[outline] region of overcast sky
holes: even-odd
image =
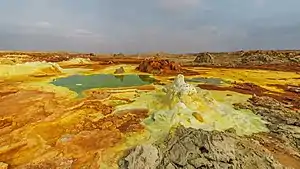
[[[287,49],[300,48],[300,0],[0,0],[0,50],[65,50],[83,52],[119,52],[130,53],[156,51],[161,51],[177,53],[209,51],[227,51],[245,49]]]

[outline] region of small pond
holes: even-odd
[[[155,79],[147,75],[134,75],[136,74],[128,75],[122,75],[102,74],[97,74],[93,75],[74,75],[67,77],[55,79],[55,80],[51,82],[53,84],[57,86],[67,87],[69,89],[81,95],[82,91],[94,88],[114,88],[123,87],[140,86],[144,85],[151,84],[156,81]]]

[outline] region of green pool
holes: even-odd
[[[67,77],[55,79],[51,83],[57,86],[67,87],[71,90],[81,95],[82,91],[94,88],[116,88],[123,87],[140,86],[144,85],[151,84],[156,81],[155,79],[147,75],[138,75],[134,74],[130,75],[122,75],[102,74],[97,74],[93,75],[75,75]]]

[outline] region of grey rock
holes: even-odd
[[[185,166],[187,163],[187,154],[188,152],[186,148],[181,144],[175,144],[169,152],[169,157],[172,162],[176,164],[181,166]]]
[[[264,96],[261,97],[257,96],[253,96],[253,97],[249,99],[250,105],[247,105],[247,109],[251,109],[253,112],[262,116],[264,120],[271,122],[273,124],[285,124],[299,126],[300,128],[300,119],[299,112],[294,111],[289,108],[291,106],[282,103],[272,98]]]
[[[288,59],[293,62],[300,63],[300,56],[295,56],[291,58]]]
[[[246,63],[270,63],[274,60],[273,56],[272,56],[265,54],[254,54],[252,55],[248,55],[242,56],[242,58],[241,62],[245,64]]]
[[[130,153],[124,159],[120,161],[119,166],[122,169],[156,169],[157,166],[159,162],[159,153],[157,148],[151,145],[139,145],[130,151]]]
[[[214,58],[211,54],[207,53],[199,53],[196,57],[194,61],[194,62],[201,63],[211,63],[209,64],[214,63]]]
[[[119,67],[121,68],[116,69],[114,73],[114,74],[118,74],[125,73],[125,71],[123,67]]]
[[[176,169],[170,162],[166,167],[166,169]]]
[[[260,115],[262,119],[269,123],[266,125],[269,129],[271,134],[275,136],[285,142],[285,144],[290,146],[294,148],[300,155],[300,120],[299,111],[292,110],[289,105],[280,102],[272,98],[264,96],[254,96],[249,99],[249,104],[243,104],[235,105],[235,108],[239,108],[248,109],[252,110],[254,113]]]
[[[247,138],[238,136],[233,133],[227,132],[210,131],[198,130],[190,128],[179,127],[174,134],[170,134],[168,138],[160,146],[156,146],[160,153],[160,156],[145,154],[131,152],[125,159],[126,160],[136,163],[143,162],[143,165],[132,165],[127,168],[135,169],[149,167],[149,164],[158,169],[196,169],[200,168],[211,169],[281,169],[285,168],[262,146],[254,142]],[[141,156],[144,160],[140,161]],[[133,156],[136,158],[127,158]]]

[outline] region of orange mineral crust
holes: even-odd
[[[89,165],[97,152],[101,152],[122,143],[127,133],[139,132],[143,130],[143,126],[139,122],[148,116],[148,109],[126,110],[112,115],[113,107],[108,105],[103,104],[101,100],[93,99],[94,100],[82,99],[78,101],[65,99],[56,99],[54,93],[30,90],[32,91],[21,91],[4,95],[0,99],[0,130],[1,134],[0,141],[0,157],[1,161],[9,164],[11,168],[28,168],[41,166],[42,167],[64,167],[71,166],[77,168]],[[102,114],[102,118],[95,117]]]

